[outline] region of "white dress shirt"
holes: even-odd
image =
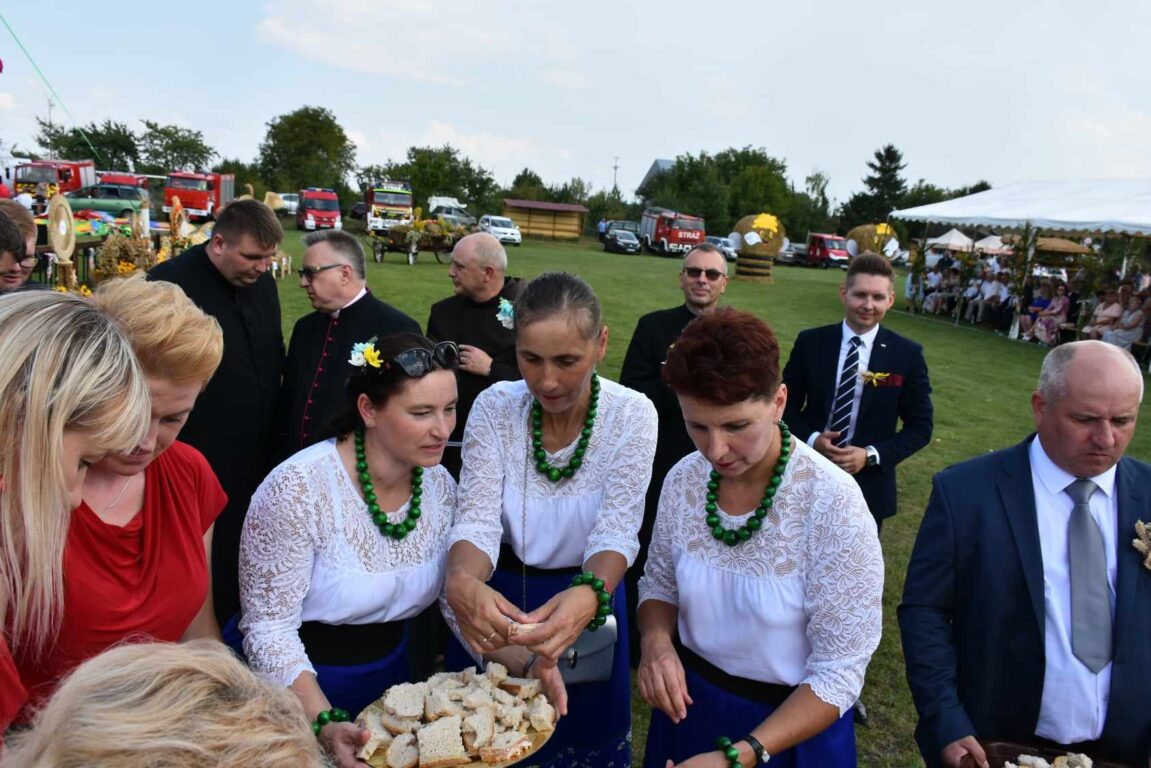
[[[1044,574],[1044,616],[1045,675],[1036,735],[1064,744],[1070,744],[1100,738],[1106,717],[1111,683],[1112,664],[1108,664],[1096,675],[1074,656],[1071,645],[1071,606],[1068,537],[1068,527],[1074,503],[1064,489],[1077,478],[1053,464],[1037,436],[1032,442],[1029,452]],[[1091,515],[1102,531],[1113,617],[1117,572],[1117,501],[1115,491],[1115,466],[1103,474],[1090,478],[1100,489],[1090,498]]]
[[[879,328],[879,324],[864,334],[858,334],[842,321],[841,343],[836,365],[833,392],[837,391],[844,363],[849,350],[851,338],[858,335],[861,341],[858,350],[858,371],[868,371],[870,358]],[[862,377],[857,377],[847,432],[848,437],[854,435],[864,384]],[[808,445],[813,447],[820,433],[814,431],[806,441]]]

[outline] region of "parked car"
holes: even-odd
[[[806,261],[806,245],[799,243],[789,243],[785,248],[781,249],[775,260],[777,264],[794,266],[803,265]]]
[[[632,232],[638,239],[640,235],[640,223],[635,221],[619,220],[609,220],[605,222],[605,235],[615,230],[620,229]]]
[[[714,246],[722,253],[727,261],[732,262],[737,260],[738,254],[734,247],[734,245],[730,239],[726,237],[714,236],[706,236],[705,242]]]
[[[466,210],[460,207],[449,205],[440,205],[431,209],[430,213],[430,217],[452,226],[462,226],[470,228],[475,226],[476,222],[474,217],[468,214]]]
[[[638,254],[641,250],[641,244],[638,238],[631,231],[623,229],[615,229],[608,232],[605,236],[603,244],[604,251],[611,252],[629,254]]]
[[[278,193],[284,205],[278,210],[286,215],[295,216],[298,209],[299,197],[298,193]]]
[[[348,213],[349,219],[355,219],[364,220],[366,216],[366,204],[362,201],[354,203]]]
[[[518,225],[511,219],[503,216],[485,215],[480,218],[478,226],[480,230],[490,233],[502,243],[508,243],[519,247],[522,241],[522,236]]]
[[[139,210],[146,201],[150,203],[147,190],[135,185],[117,184],[95,184],[64,194],[73,210],[92,210],[110,213],[121,218],[125,218]]]

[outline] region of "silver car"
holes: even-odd
[[[714,246],[722,253],[727,261],[732,262],[737,260],[738,254],[733,244],[729,238],[716,236],[707,236],[704,241]]]
[[[522,236],[519,228],[514,221],[506,217],[490,215],[483,215],[479,221],[479,229],[489,233],[503,243],[519,246],[522,241]]]

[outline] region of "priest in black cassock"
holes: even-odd
[[[714,311],[727,285],[726,260],[723,254],[710,244],[703,244],[692,249],[685,257],[680,274],[680,285],[685,301],[679,306],[650,313],[640,318],[627,349],[620,376],[620,383],[647,396],[655,405],[658,416],[658,438],[651,479],[646,498],[644,518],[639,535],[640,549],[635,562],[625,575],[632,594],[636,594],[638,582],[643,573],[662,486],[667,473],[680,459],[696,450],[687,432],[677,396],[662,380],[661,373],[668,349],[679,337],[685,327],[697,316]],[[633,613],[630,620],[632,658],[639,663],[638,626]]]
[[[339,230],[322,230],[305,235],[302,240],[306,249],[298,273],[300,286],[305,290],[315,311],[299,319],[293,328],[280,398],[281,428],[281,459],[317,442],[342,405],[345,382],[353,369],[349,362],[352,346],[373,338],[403,332],[421,333],[418,323],[397,309],[373,296],[366,286],[365,252],[357,238]]]
[[[519,279],[506,277],[507,255],[501,243],[490,234],[481,232],[464,237],[454,248],[449,273],[456,294],[432,305],[426,335],[435,341],[454,340],[461,349],[461,359],[457,374],[458,395],[457,422],[450,440],[455,444],[445,451],[442,463],[458,480],[461,456],[459,446],[470,410],[479,393],[495,382],[521,379],[516,358],[512,306],[521,284]]]
[[[223,331],[224,347],[221,364],[196,402],[179,437],[203,453],[227,494],[228,502],[215,523],[212,544],[212,580],[214,609],[222,627],[239,609],[238,566],[239,537],[252,494],[274,464],[275,441],[275,407],[285,357],[277,285],[267,270],[284,235],[274,212],[258,200],[233,201],[219,212],[210,240],[152,268],[148,278],[178,284],[199,307],[218,321]]]

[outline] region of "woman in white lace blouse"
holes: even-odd
[[[296,691],[309,718],[320,721],[319,734],[343,767],[358,765],[353,754],[368,734],[349,722],[327,722],[336,707],[354,716],[392,684],[410,679],[406,622],[435,601],[442,589],[445,556],[455,508],[455,482],[439,462],[455,421],[457,348],[451,341],[435,344],[418,334],[402,333],[354,346],[350,363],[360,369],[348,379],[345,414],[334,426],[334,437],[302,450],[276,468],[255,493],[242,530],[240,560],[243,648],[253,669]]]
[[[693,320],[669,353],[663,377],[680,399],[686,425],[698,451],[684,458],[670,472],[663,486],[644,578],[640,581],[638,618],[641,633],[640,692],[654,708],[644,759],[647,768],[722,768],[757,765],[770,755],[771,765],[798,768],[849,768],[857,765],[851,708],[863,684],[865,669],[880,639],[883,563],[875,525],[854,479],[790,434],[781,419],[788,394],[781,382],[777,339],[763,322],[747,312],[724,310]]]
[[[519,293],[514,308],[518,363],[525,380],[497,383],[478,396],[464,433],[458,519],[452,534],[445,594],[459,623],[455,628],[473,654],[504,662],[514,674],[541,677],[565,721],[533,762],[545,766],[630,766],[630,689],[623,575],[635,556],[656,439],[656,413],[647,397],[597,376],[595,368],[605,354],[608,335],[595,294],[582,279],[565,273],[546,273],[534,279]],[[613,610],[618,622],[618,640],[603,660],[611,660],[610,678],[563,686],[555,662],[571,667],[570,647],[597,616]],[[469,663],[459,647],[449,654],[449,665]],[[540,625],[531,631],[513,634],[513,621]],[[570,588],[574,575],[591,572],[590,583]]]

